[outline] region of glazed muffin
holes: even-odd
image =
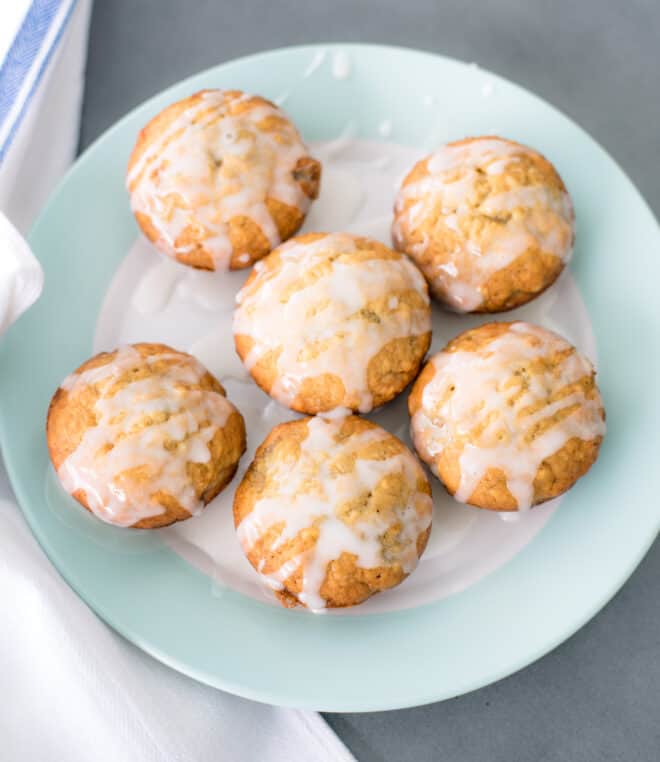
[[[256,266],[238,296],[234,320],[234,334],[237,352],[258,385],[280,403],[302,413],[313,414],[341,407],[364,413],[391,400],[415,377],[430,344],[431,316],[427,287],[419,270],[404,256],[373,240],[342,233],[331,234],[315,233],[298,237],[279,247]]]
[[[295,127],[282,110],[263,98],[238,91],[204,90],[171,105],[149,122],[139,135],[128,165],[127,184],[135,217],[144,234],[164,253],[187,265],[207,270],[241,269],[249,266],[300,229],[311,202],[318,194],[322,166],[310,156]]]
[[[415,457],[399,440],[375,424],[355,416],[316,417],[287,422],[275,427],[259,448],[235,495],[234,518],[240,543],[250,563],[286,607],[302,605],[314,610],[357,605],[372,595],[397,585],[414,569],[426,545],[431,527],[432,502],[429,482]]]
[[[563,338],[543,328],[525,322],[486,324],[461,334],[430,360],[416,381],[409,399],[412,436],[417,452],[457,500],[482,508],[500,511],[520,511],[557,496],[569,489],[595,462],[605,430],[605,413],[591,363]]]
[[[512,309],[534,298],[554,282],[571,256],[574,239],[574,215],[571,200],[554,166],[536,151],[511,141],[496,137],[467,138],[448,144],[416,164],[403,182],[396,200],[392,236],[396,248],[408,254],[422,270],[436,299],[454,311],[491,313]]]
[[[193,357],[164,345],[142,343],[99,354],[87,361],[63,381],[51,401],[47,422],[47,439],[51,460],[63,487],[86,508],[102,520],[122,527],[157,528],[185,519],[197,513],[223,489],[233,476],[246,444],[243,417],[228,400],[220,383]]]

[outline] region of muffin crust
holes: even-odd
[[[554,282],[571,256],[574,239],[574,215],[571,200],[561,179],[552,164],[532,149],[498,137],[468,138],[448,144],[418,163],[404,180],[396,201],[392,234],[395,247],[411,256],[425,275],[433,296],[450,309],[460,312],[497,312],[511,309],[530,301]]]
[[[128,164],[127,186],[136,220],[144,233],[160,250],[184,264],[207,270],[241,269],[249,266],[296,232],[302,223],[312,200],[319,194],[321,164],[310,156],[296,129],[283,111],[265,99],[238,91],[204,90],[170,106],[158,115],[140,132]]]
[[[139,528],[157,528],[185,519],[198,512],[220,492],[233,476],[245,447],[245,428],[242,416],[226,398],[223,386],[191,356],[164,345],[142,343],[95,355],[65,379],[55,393],[49,407],[46,431],[51,460],[63,487],[86,508],[108,523]]]
[[[313,414],[340,407],[366,412],[391,400],[415,377],[430,343],[431,333],[431,315],[426,283],[416,267],[404,256],[375,241],[346,234],[314,233],[298,237],[279,247],[256,267],[239,294],[234,319],[234,335],[237,352],[258,385],[282,404],[302,413]]]
[[[400,583],[415,567],[425,547],[430,531],[432,507],[430,485],[416,459],[399,440],[374,424],[356,416],[325,418],[319,416],[285,423],[274,428],[259,448],[235,495],[234,516],[238,536],[248,560],[285,606],[305,605],[313,610],[356,605],[376,593]]]
[[[488,323],[459,335],[429,361],[416,381],[409,399],[412,435],[417,452],[456,499],[486,509],[501,511],[523,510],[563,493],[587,472],[596,459],[605,430],[605,413],[591,363],[566,341],[550,331],[527,323]]]

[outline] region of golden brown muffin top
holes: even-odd
[[[543,328],[523,322],[487,324],[461,334],[431,359],[416,382],[409,401],[414,443],[419,454],[437,475],[444,453],[457,453],[460,470],[455,498],[466,503],[489,470],[496,469],[505,474],[507,487],[521,511],[533,505],[535,479],[540,465],[573,438],[588,442],[605,434],[603,403],[595,382],[595,372],[591,363],[563,338]]]
[[[314,610],[326,607],[326,598],[350,600],[350,591],[342,593],[327,586],[329,568],[343,556],[351,556],[355,564],[345,564],[343,568],[352,568],[351,576],[359,577],[358,571],[368,569],[397,570],[390,584],[396,584],[415,567],[423,549],[431,522],[432,505],[428,481],[415,457],[398,439],[375,424],[354,416],[345,417],[301,419],[276,426],[258,450],[256,456],[236,494],[234,516],[241,545],[266,584],[276,590],[293,589],[288,580],[298,577],[297,601]],[[350,578],[335,579],[335,589],[350,586]]]
[[[64,380],[51,402],[47,424],[48,442],[52,461],[64,488],[73,495],[83,490],[87,507],[101,519],[122,526],[130,526],[164,511],[160,498],[165,494],[192,515],[203,508],[203,483],[197,484],[196,467],[211,460],[210,442],[236,410],[226,398],[222,387],[194,357],[159,344],[137,344],[95,356]]]
[[[420,272],[406,257],[373,240],[344,233],[315,233],[297,237],[279,247],[258,264],[238,295],[234,323],[234,333],[241,356],[249,371],[261,362],[272,366],[273,381],[269,394],[288,407],[305,389],[306,382],[314,378],[337,378],[343,386],[343,397],[336,405],[366,412],[374,407],[373,389],[369,382],[369,363],[381,350],[397,340],[426,336],[431,330],[430,304],[426,285]],[[420,350],[417,363],[422,361],[428,342]]]
[[[213,269],[220,270],[230,267],[233,249],[227,224],[230,220],[247,219],[258,227],[273,248],[281,242],[278,227],[269,207],[271,201],[297,208],[304,214],[317,194],[320,171],[318,161],[307,167],[308,152],[295,127],[282,110],[267,100],[238,91],[204,90],[167,108],[151,121],[140,134],[129,163],[127,181],[133,212],[145,218],[158,236],[156,243],[167,253],[185,258],[186,248],[200,238],[213,260]],[[248,264],[251,258],[246,252],[245,260]]]
[[[478,311],[482,304],[489,279],[529,252],[567,262],[571,255],[574,236],[574,214],[570,198],[553,165],[537,152],[515,142],[492,136],[450,142],[416,164],[404,181],[397,197],[392,235],[397,248],[424,262],[423,268],[434,295],[454,310],[461,312]],[[556,276],[556,269],[548,265],[550,283]]]

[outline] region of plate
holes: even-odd
[[[157,658],[199,680],[240,695],[270,703],[332,711],[362,711],[400,708],[452,697],[487,684],[525,666],[567,638],[599,610],[627,579],[658,533],[660,512],[652,476],[658,464],[660,413],[655,384],[659,374],[660,321],[655,303],[655,284],[660,279],[659,230],[651,212],[616,163],[574,123],[534,95],[475,66],[424,53],[380,46],[322,45],[271,51],[222,65],[179,84],[139,107],[98,140],[69,171],[32,231],[31,242],[46,271],[46,287],[41,301],[9,332],[0,351],[0,438],[10,478],[31,528],[57,568],[79,595],[117,631]],[[589,319],[575,328],[598,354],[599,381],[608,413],[608,433],[597,465],[511,556],[466,585],[409,605],[354,610],[348,615],[318,616],[282,609],[232,586],[211,584],[207,573],[161,532],[128,532],[104,525],[76,508],[54,482],[43,435],[48,400],[61,378],[92,353],[99,315],[109,287],[137,236],[123,183],[126,161],[139,128],[168,103],[204,87],[236,87],[281,101],[308,141],[331,141],[338,151],[347,140],[389,141],[423,151],[442,141],[467,135],[496,133],[536,147],[554,161],[574,199],[578,223],[577,244],[570,275],[559,286],[576,291],[572,298]],[[493,539],[481,552],[498,554]]]

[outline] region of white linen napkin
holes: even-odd
[[[0,758],[31,762],[55,759],[71,762],[175,762],[350,762],[354,758],[317,713],[273,707],[245,700],[202,685],[166,667],[131,645],[100,621],[63,581],[30,533],[16,504],[0,461],[0,657],[0,673],[6,697],[0,717]],[[0,0],[0,86],[3,81],[3,58],[11,44],[5,32],[12,23],[15,31],[37,9],[50,37],[41,36],[51,51],[33,45],[31,54],[47,64],[32,81],[31,97],[25,98],[22,116],[12,127],[12,141],[3,144],[3,91],[0,95],[0,207],[21,231],[30,223],[75,152],[91,0],[12,0],[8,4]],[[16,243],[17,232],[0,218],[0,325],[15,318],[40,289],[40,270],[19,245],[13,249],[4,243]],[[61,30],[55,34],[53,23],[61,22]]]
[[[0,672],[7,697],[0,718],[1,758],[26,762],[52,760],[71,762],[168,762],[188,760],[196,762],[351,762],[352,756],[317,713],[261,705],[197,683],[152,659],[131,645],[100,621],[60,578],[29,531],[16,506],[6,498],[10,489],[0,481],[0,606],[4,613],[0,630]]]
[[[23,238],[2,213],[0,213],[0,335],[39,297],[43,286],[43,271]]]
[[[0,213],[0,334],[34,302],[41,292],[43,276],[40,266],[17,231],[25,232],[76,153],[87,33],[91,4],[89,0],[16,0],[0,3],[0,211],[5,213],[15,227]]]

